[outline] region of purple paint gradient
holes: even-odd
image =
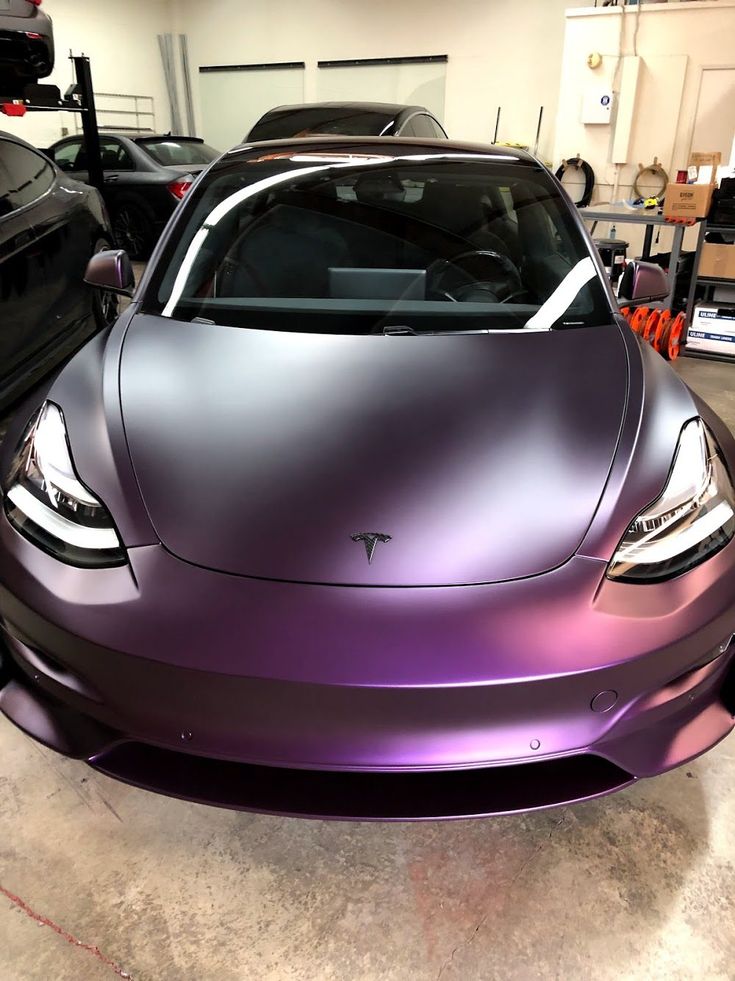
[[[233,807],[307,815],[396,819],[477,815],[554,805],[603,794],[681,764],[709,748],[732,730],[735,704],[735,542],[684,576],[656,585],[630,585],[605,579],[606,567],[631,519],[662,492],[683,423],[702,414],[735,474],[735,442],[723,423],[612,313],[609,327],[534,335],[508,334],[425,338],[289,335],[150,319],[134,303],[111,332],[94,339],[16,416],[0,455],[4,474],[26,421],[44,396],[62,405],[79,477],[106,503],[128,549],[129,567],[91,571],[64,566],[20,536],[0,513],[0,612],[12,676],[0,693],[0,710],[34,737],[121,779],[172,795]],[[387,532],[370,565],[352,533]],[[595,712],[592,701],[602,692],[612,707]]]

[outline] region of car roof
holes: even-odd
[[[34,146],[16,134],[0,130],[0,138],[17,143],[29,149],[39,152],[38,148]]]
[[[191,142],[204,143],[203,139],[199,137],[171,134],[172,133],[160,134],[150,133],[113,131],[103,130],[98,133],[101,141],[107,138],[111,138],[128,140],[134,143],[173,140],[183,142]],[[72,134],[54,142],[51,146],[56,146],[57,144],[67,142],[74,139],[84,139],[83,134],[80,133],[76,134]]]
[[[285,156],[290,149],[296,154],[299,150],[308,149],[313,152],[320,148],[330,152],[361,153],[372,151],[382,156],[399,158],[405,155],[406,148],[424,147],[438,154],[450,154],[475,155],[479,157],[543,166],[532,154],[521,149],[490,144],[482,144],[435,138],[322,135],[309,137],[262,141],[246,141],[226,152],[213,167],[217,168],[231,161],[233,156],[245,152],[265,154],[269,148],[280,151]]]
[[[318,102],[288,105],[280,105],[269,110],[259,118],[264,119],[274,113],[323,108],[328,109],[348,109],[359,112],[372,113],[384,113],[388,115],[396,115],[406,110],[429,112],[425,107],[418,105],[390,103],[351,101],[328,101],[324,102]]]

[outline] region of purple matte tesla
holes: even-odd
[[[621,319],[595,251],[572,205],[547,170],[524,153],[439,140],[322,138],[246,145],[225,154],[202,175],[173,218],[129,307],[112,328],[96,337],[17,414],[2,449],[0,535],[1,711],[35,739],[118,779],[163,793],[231,807],[310,816],[405,819],[483,815],[554,805],[599,796],[686,762],[721,740],[733,727],[735,630],[735,440],[721,421]],[[124,253],[105,253],[90,263],[88,282],[124,292],[132,279]]]

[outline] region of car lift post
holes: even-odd
[[[81,118],[87,157],[87,167],[90,184],[102,192],[104,182],[96,108],[91,74],[90,61],[87,56],[72,56],[79,90],[81,113]]]
[[[25,86],[22,93],[5,94],[0,91],[0,113],[9,116],[22,117],[28,112],[48,112],[63,111],[79,113],[81,118],[87,156],[87,167],[90,184],[102,192],[104,182],[96,110],[89,57],[84,56],[69,56],[74,65],[77,82],[73,90],[75,96],[62,98],[58,88],[52,85],[30,84]]]

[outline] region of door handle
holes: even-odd
[[[112,174],[104,177],[104,182],[106,183],[110,183],[115,182],[119,180],[119,175]]]

